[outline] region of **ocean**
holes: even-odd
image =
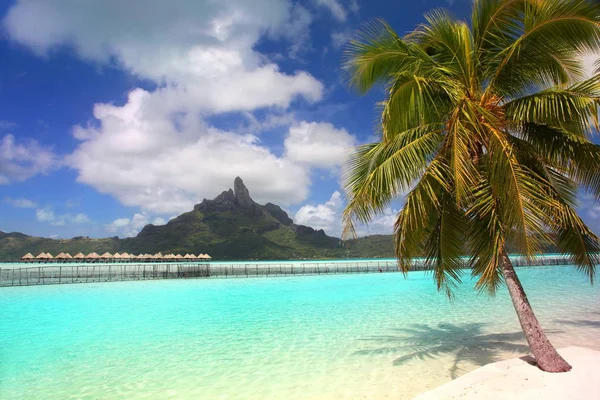
[[[406,280],[402,274],[370,274],[270,277],[247,279],[195,279],[76,284],[0,288],[0,398],[4,400],[21,399],[228,399],[406,399],[485,364],[527,353],[527,348],[506,289],[502,288],[494,298],[475,292],[473,279],[466,275],[451,303],[443,293],[437,292],[430,272],[410,272]],[[600,350],[600,291],[572,266],[520,267],[517,271],[541,323],[555,346],[577,345]]]

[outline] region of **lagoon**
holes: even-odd
[[[56,399],[73,398],[94,399],[149,398],[208,399],[358,399],[408,398],[490,362],[526,353],[525,342],[505,288],[492,298],[476,293],[468,276],[452,302],[436,290],[429,272],[411,272],[405,280],[401,274],[380,274],[301,276],[271,278],[167,280],[1,288],[0,294],[0,399]],[[600,290],[571,266],[523,267],[517,270],[539,319],[556,347],[576,345],[600,350]]]

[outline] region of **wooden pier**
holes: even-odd
[[[322,261],[317,262],[271,263],[192,263],[188,262],[179,264],[169,263],[149,263],[105,264],[73,263],[61,265],[37,265],[25,264],[21,267],[0,268],[0,287],[107,282],[165,279],[186,279],[215,277],[226,278],[241,278],[275,276],[337,274],[399,272],[396,260],[342,261],[332,262]],[[518,267],[525,266],[570,265],[569,257],[563,256],[552,257],[544,256],[531,260],[521,257],[511,257],[514,265]],[[423,260],[415,260],[411,270],[416,271],[431,270],[430,266]]]

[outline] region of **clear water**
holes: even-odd
[[[503,289],[494,299],[474,293],[472,281],[462,285],[453,304],[435,290],[430,274],[412,271],[406,280],[399,274],[305,276],[289,278],[218,279],[179,280],[4,288],[0,290],[0,399],[362,399],[409,398],[486,363],[528,352],[507,293]],[[600,349],[600,290],[572,267],[536,267],[517,270],[539,317],[556,346],[577,345]]]

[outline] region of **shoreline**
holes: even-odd
[[[456,399],[473,400],[485,398],[501,400],[505,399],[526,400],[538,397],[550,400],[560,400],[564,399],[577,400],[600,398],[600,351],[576,346],[558,348],[558,352],[574,367],[571,371],[563,373],[547,373],[532,365],[533,358],[529,356],[523,356],[488,364],[472,371],[438,387],[414,397],[414,400],[449,400]]]

